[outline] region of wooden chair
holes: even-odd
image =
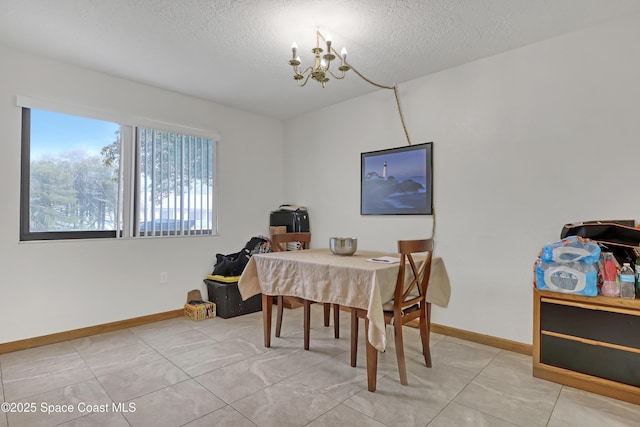
[[[429,344],[430,332],[430,318],[431,304],[425,300],[431,268],[433,244],[432,238],[423,240],[410,240],[398,241],[398,251],[400,255],[400,262],[393,300],[383,304],[385,324],[390,324],[394,326],[396,354],[401,385],[408,385],[404,351],[402,329],[403,325],[419,317],[419,327],[425,363],[428,368],[432,366]],[[358,324],[359,318],[364,318],[366,333],[368,337],[368,327],[367,310],[352,307],[351,314],[352,319],[351,334],[351,366],[356,366],[358,335]],[[426,252],[426,257],[422,263],[414,261],[414,254]],[[375,366],[367,366],[367,370],[375,370]]]
[[[296,249],[301,250],[309,249],[311,233],[287,233],[273,234],[271,240],[272,246],[271,250],[275,252],[282,251],[287,251],[287,243],[299,242],[300,246]],[[310,333],[310,305],[315,302],[296,297],[286,297],[302,303],[304,307],[304,346],[305,350],[309,350]],[[282,323],[284,298],[281,294],[276,297],[277,307],[277,315],[275,336],[280,337]],[[339,305],[334,303],[334,334],[335,338],[339,338]],[[329,326],[330,311],[331,303],[324,303],[324,325]]]

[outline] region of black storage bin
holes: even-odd
[[[251,297],[245,301],[243,301],[238,289],[237,282],[227,283],[219,282],[214,280],[205,279],[204,282],[207,286],[209,301],[216,303],[216,317],[228,318],[256,312],[262,310],[262,295],[260,294]]]
[[[310,232],[309,219],[308,212],[304,209],[288,210],[290,209],[278,209],[270,213],[270,226],[286,226],[286,230],[288,233],[297,232]]]

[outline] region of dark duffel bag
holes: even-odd
[[[612,252],[620,264],[625,262],[634,263],[640,252],[640,229],[634,228],[634,220],[617,220],[615,221],[591,221],[579,223],[564,224],[561,234],[561,239],[570,236],[579,236],[584,238],[588,238],[598,243],[603,252]]]
[[[256,253],[270,252],[270,244],[268,239],[258,236],[250,239],[242,250],[236,253],[226,255],[222,254],[216,254],[216,262],[213,270],[212,275],[229,276],[237,276],[241,275],[251,256]]]

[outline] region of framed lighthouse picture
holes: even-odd
[[[433,142],[419,144],[369,152],[361,153],[361,215],[431,215],[433,210]]]

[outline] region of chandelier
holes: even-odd
[[[346,62],[347,53],[346,48],[343,47],[339,55],[332,46],[331,36],[324,37],[318,30],[316,33],[316,47],[311,50],[314,55],[314,64],[301,71],[301,60],[298,54],[298,48],[295,40],[292,45],[292,58],[288,63],[293,67],[294,73],[293,77],[299,86],[305,86],[310,77],[320,83],[324,88],[329,79],[328,74],[337,79],[343,79],[347,71],[352,68]],[[340,58],[341,64],[337,69],[340,73],[339,75],[335,74],[331,68],[332,62],[336,59],[336,55]],[[323,56],[323,49],[320,45],[320,38],[326,45],[326,52]]]
[[[411,143],[402,112],[396,85],[390,86],[382,85],[372,81],[367,78],[351,65],[347,63],[347,50],[343,47],[340,54],[332,47],[331,36],[324,37],[318,29],[316,32],[316,47],[311,50],[314,56],[314,63],[303,70],[301,68],[301,60],[298,54],[298,48],[295,40],[292,45],[292,59],[288,62],[293,68],[294,74],[293,78],[300,87],[304,87],[310,78],[320,83],[324,89],[327,82],[330,80],[329,75],[338,80],[344,79],[347,71],[351,70],[361,78],[370,84],[380,88],[393,90],[400,119],[407,141],[409,146]],[[340,59],[340,66],[337,67],[338,74],[334,73],[331,67],[332,63],[338,56]],[[321,46],[321,38],[326,48],[326,53],[323,55],[324,50]]]

